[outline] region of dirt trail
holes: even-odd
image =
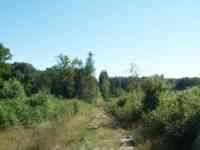
[[[97,109],[96,113],[92,115],[89,123],[88,124],[88,128],[89,130],[93,130],[93,132],[96,132],[97,142],[103,144],[99,147],[96,147],[96,150],[107,150],[109,146],[110,150],[135,150],[137,149],[133,146],[134,144],[133,138],[129,135],[131,135],[131,132],[123,129],[119,127],[119,123],[114,120],[110,115],[105,112],[104,108],[101,107]],[[98,139],[98,135],[102,135],[101,134],[105,136],[100,136]],[[106,135],[106,134],[110,134],[111,135]],[[114,147],[111,146],[114,144]],[[102,147],[106,146],[105,147],[105,148]],[[101,143],[104,142],[106,143]]]

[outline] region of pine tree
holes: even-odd
[[[108,99],[110,96],[110,86],[111,86],[109,77],[106,71],[102,71],[100,74],[99,79],[99,85],[102,96],[104,99],[104,100],[108,100]]]
[[[87,101],[91,102],[96,98],[97,94],[97,82],[94,76],[95,72],[94,62],[93,58],[93,54],[91,52],[88,54],[88,58],[87,58],[85,66],[82,72],[81,71],[80,82],[80,98],[85,99]]]

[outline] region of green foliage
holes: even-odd
[[[96,78],[94,76],[95,69],[93,57],[93,54],[90,52],[86,61],[85,65],[83,65],[82,61],[76,58],[72,60],[66,55],[62,54],[58,56],[58,63],[54,66],[49,68],[44,71],[37,70],[30,64],[22,62],[16,62],[12,64],[8,64],[5,62],[11,58],[10,51],[1,44],[0,45],[0,80],[4,81],[12,78],[16,78],[23,85],[26,95],[30,96],[36,93],[41,90],[45,90],[49,93],[54,95],[58,97],[69,98],[81,98],[87,101],[91,101],[95,99],[98,93],[97,82]],[[2,88],[2,83],[0,83],[0,88]]]
[[[128,88],[127,86],[128,92],[131,92],[136,89],[140,86],[139,83],[139,78],[137,77],[129,77]]]
[[[94,75],[95,70],[93,56],[95,55],[91,52],[89,52],[88,57],[86,60],[85,71],[86,75],[90,76],[93,75]]]
[[[49,90],[50,93],[58,97],[69,98],[73,98],[77,97],[83,99],[90,102],[96,98],[97,94],[97,82],[94,76],[93,77],[95,68],[94,66],[93,55],[90,53],[87,59],[86,63],[84,67],[82,65],[82,61],[75,58],[74,60],[70,60],[69,56],[63,55],[59,55],[58,60],[58,64],[53,67],[49,68],[42,74],[41,79],[42,87]]]
[[[56,66],[58,69],[59,70],[62,72],[65,72],[70,66],[71,62],[70,58],[66,55],[60,54],[58,57],[58,64]]]
[[[196,77],[192,78],[183,78],[175,80],[175,84],[174,89],[177,90],[182,90],[196,86],[200,86],[200,79]]]
[[[4,46],[4,45],[0,43],[0,79],[7,80],[9,79],[10,75],[10,64],[7,64],[6,62],[11,59],[12,56],[9,49],[5,47]]]
[[[9,80],[12,75],[11,72],[11,65],[10,64],[6,64],[2,63],[2,65],[0,62],[0,79],[5,80]]]
[[[129,94],[121,97],[117,100],[113,101],[110,107],[110,109],[113,115],[117,117],[119,120],[127,122],[130,122],[140,118],[142,114],[143,103],[142,103],[144,98],[144,94],[142,90],[140,89],[138,89]]]
[[[79,82],[80,90],[79,95],[80,93],[79,97],[82,99],[86,100],[88,102],[93,102],[94,100],[97,96],[98,90],[97,86],[97,82],[94,76],[95,69],[94,64],[93,55],[94,54],[90,53],[89,52],[88,57],[86,61],[86,64],[83,70],[81,70],[80,74],[79,78],[80,76]]]
[[[3,81],[0,77],[0,89],[4,88],[3,87]]]
[[[151,76],[153,77],[149,77],[145,79],[144,78],[143,88],[145,92],[144,106],[144,110],[146,111],[150,111],[155,109],[157,106],[159,102],[159,96],[162,91],[164,91],[165,87],[164,88],[163,77],[161,76],[162,77],[158,76]]]
[[[94,102],[94,101],[96,97],[98,92],[97,89],[97,83],[96,79],[92,76],[83,76],[83,78],[81,78],[80,87],[81,87],[80,92],[80,98],[85,100],[86,101],[91,103]]]
[[[108,75],[106,71],[102,71],[100,74],[99,79],[99,85],[102,96],[103,96],[104,100],[108,100],[110,96],[110,80]]]
[[[197,135],[193,143],[192,142],[191,150],[199,150],[200,144],[200,135],[198,130]]]
[[[5,47],[4,46],[4,45],[0,43],[0,64],[4,63],[8,60],[10,60],[12,56],[9,49]]]
[[[113,77],[115,78],[110,78],[111,87],[110,90],[111,93],[110,93],[112,97],[116,97],[123,96],[124,94],[128,89],[129,79],[125,77]]]
[[[41,87],[45,89],[49,89],[49,92],[54,95],[59,97],[70,98],[74,97],[75,95],[75,83],[74,78],[75,74],[74,69],[72,66],[71,60],[70,60],[68,56],[60,54],[58,58],[58,64],[50,68],[49,68],[42,74],[41,79],[42,84]]]
[[[28,99],[27,103],[32,107],[41,106],[46,104],[49,97],[47,96],[50,96],[45,93],[40,91],[39,93],[33,95],[29,98]]]
[[[23,99],[25,96],[24,88],[23,87],[20,82],[15,79],[11,79],[7,81],[4,81],[2,88],[0,90],[0,99],[12,99],[19,98]]]
[[[76,101],[74,101],[73,104],[73,108],[74,112],[72,113],[77,114],[79,111],[79,107]]]
[[[38,71],[30,64],[22,62],[16,62],[11,65],[12,78],[13,77],[20,81],[21,83],[24,87],[26,94],[29,96],[33,94],[38,92],[39,90],[39,83],[38,79],[40,72]]]
[[[24,101],[21,101],[21,99],[8,99],[5,101],[0,101],[0,127],[7,127],[20,124],[23,124],[25,121],[29,116],[28,110],[29,112],[28,106],[25,105]]]
[[[0,101],[0,127],[3,128],[12,126],[17,125],[31,125],[36,123],[54,119],[58,119],[63,117],[65,115],[71,116],[74,115],[79,112],[79,105],[76,101],[72,101],[66,102],[53,96],[45,94],[44,92],[40,92],[40,93],[33,95],[33,96],[22,101],[18,98],[12,99],[8,99],[5,101]]]
[[[144,117],[146,122],[149,127],[160,134],[163,134],[169,137],[175,141],[176,141],[176,144],[182,145],[186,145],[191,143],[191,142],[196,136],[197,130],[198,132],[200,117],[200,89],[198,88],[191,88],[193,89],[186,90],[182,92],[174,93],[169,92],[165,93],[160,96],[160,101],[158,106],[155,110],[151,112],[145,117]]]
[[[16,114],[13,108],[11,107],[9,107],[8,102],[4,103],[6,102],[2,103],[2,100],[0,103],[0,126],[3,127],[7,127],[13,125],[18,121],[17,118]]]
[[[59,88],[58,90],[58,94],[56,95],[60,95],[67,98],[71,98],[73,97],[75,92],[74,85],[75,84],[74,81],[74,70],[72,62],[68,56],[64,55],[63,56],[62,54],[58,56],[59,60],[58,61],[58,65],[57,63],[56,68],[58,72],[59,77],[58,80],[58,85],[59,83],[58,88]]]

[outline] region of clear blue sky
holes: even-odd
[[[168,77],[199,76],[200,72],[200,2],[199,0],[18,0],[0,0],[0,41],[6,46],[10,48],[14,56],[13,61],[23,61],[31,63],[38,68],[43,69],[56,63],[55,56],[61,53],[67,54],[72,57],[78,57],[84,59],[90,49],[95,55],[97,73],[103,69],[107,69],[110,75],[127,75],[130,62],[135,62],[139,67],[139,71],[141,75],[163,74]]]

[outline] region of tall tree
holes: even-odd
[[[38,92],[39,88],[38,85],[39,83],[37,82],[38,78],[37,78],[39,71],[38,71],[30,64],[22,62],[16,62],[11,65],[12,78],[13,77],[14,77],[21,82],[24,87],[26,94],[29,95],[33,94]]]
[[[138,75],[139,77],[138,71],[138,67],[135,63],[131,63],[130,66],[130,75],[128,85],[128,90],[129,92],[133,92],[133,90],[138,88],[139,84],[138,86],[138,78],[139,80]]]
[[[64,97],[68,98],[72,98],[74,95],[75,91],[74,74],[74,69],[72,65],[72,62],[68,56],[62,54],[58,56],[58,65],[57,63],[56,67],[59,72],[59,77],[57,83],[58,84],[57,87],[58,88],[57,91],[58,92],[57,94]]]
[[[93,59],[94,54],[91,52],[89,52],[88,57],[86,60],[85,71],[85,73],[89,76],[93,76],[95,72],[94,60]]]
[[[128,85],[129,81],[127,77],[112,77],[111,79],[110,77],[111,89],[111,95],[115,97],[117,97],[121,96],[125,94],[125,90],[126,92],[128,88]]]
[[[108,100],[108,99],[110,96],[110,80],[107,72],[106,71],[102,71],[100,74],[99,79],[99,85],[102,96],[103,96],[104,100]]]
[[[82,60],[81,60],[77,58],[76,58],[72,60],[71,64],[73,68],[77,69],[81,69],[83,67],[83,63]]]
[[[60,71],[65,72],[67,69],[68,71],[68,69],[70,66],[71,62],[70,58],[66,55],[60,54],[58,57],[57,63],[58,62],[56,66]]]
[[[8,80],[10,75],[10,65],[6,63],[6,62],[12,58],[12,56],[10,52],[10,49],[9,49],[5,47],[4,46],[4,45],[0,43],[0,78],[3,78],[4,80]]]
[[[92,102],[97,95],[97,82],[94,76],[95,72],[94,62],[93,58],[93,54],[91,52],[88,54],[88,58],[87,58],[85,66],[82,72],[81,71],[80,87],[80,98],[87,100],[87,101]]]
[[[80,88],[81,88],[80,84],[82,76],[82,72],[83,68],[82,61],[76,58],[72,60],[67,56],[62,54],[58,56],[57,63],[56,65],[50,68],[47,68],[46,71],[43,72],[40,78],[42,84],[41,85],[42,89],[44,89],[48,91],[52,94],[66,98],[69,98],[80,97]]]
[[[6,61],[11,59],[12,56],[10,52],[10,49],[7,48],[3,46],[4,45],[0,43],[0,64],[2,64],[6,62]]]

